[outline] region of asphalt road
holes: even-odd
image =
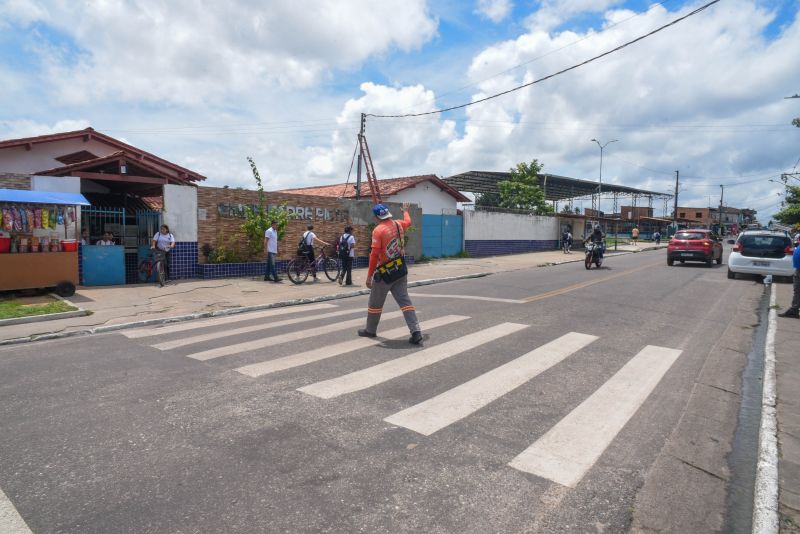
[[[401,317],[383,319],[379,334],[397,332],[392,339],[370,347],[354,335],[365,314],[366,296],[282,311],[283,315],[239,316],[180,326],[182,331],[155,328],[2,348],[0,356],[0,486],[33,532],[619,532],[630,528],[637,493],[684,412],[699,373],[719,345],[741,301],[759,296],[764,289],[754,280],[726,280],[725,266],[690,264],[667,267],[664,251],[607,258],[603,269],[586,271],[579,262],[412,289],[413,299],[426,330],[425,348],[410,347]],[[390,297],[384,313],[398,311]],[[749,342],[739,341],[737,350],[750,351]]]

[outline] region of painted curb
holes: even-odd
[[[775,347],[777,312],[775,308],[777,291],[774,283],[771,288],[771,293],[768,314],[768,327],[765,344],[762,399],[762,412],[759,432],[758,455],[754,495],[753,523],[752,532],[759,534],[778,534],[779,530],[778,496],[779,492],[776,393]]]
[[[32,342],[112,332],[120,330],[175,323],[199,319],[233,315],[261,310],[343,299],[367,294],[371,291],[365,288],[360,290],[277,302],[243,307],[232,308],[210,312],[203,312],[171,317],[145,320],[71,331],[40,334],[26,337],[0,340],[0,346],[11,345]],[[414,287],[489,276],[493,272],[483,272],[449,277],[444,277],[420,280],[408,283],[408,287]]]

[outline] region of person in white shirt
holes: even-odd
[[[266,265],[266,269],[264,277],[264,281],[270,280],[270,273],[273,276],[272,281],[277,283],[282,281],[278,277],[275,261],[278,251],[278,240],[277,221],[273,220],[270,224],[270,227],[265,231],[264,248],[267,253]]]
[[[168,226],[164,224],[160,226],[160,230],[153,238],[151,244],[151,249],[157,249],[165,252],[165,270],[166,278],[169,279],[170,274],[171,252],[176,243],[174,237],[171,233]]]
[[[110,232],[105,232],[104,235],[103,239],[97,242],[96,244],[102,246],[111,246],[115,245],[115,243],[113,239],[113,234]]]
[[[315,281],[317,277],[315,261],[315,255],[313,246],[318,242],[325,246],[331,245],[317,237],[313,230],[313,225],[307,225],[307,231],[302,235],[306,246],[306,256],[310,262],[312,274]]]
[[[341,243],[342,242],[346,243],[348,251],[346,256],[340,258],[342,261],[342,271],[338,280],[340,285],[343,284],[349,286],[353,285],[352,280],[352,267],[355,256],[355,239],[352,226],[346,226],[344,229],[344,234],[339,238]]]

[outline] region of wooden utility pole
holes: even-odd
[[[721,189],[721,193],[719,211],[719,234],[723,236],[723,225],[722,221],[723,217],[723,205],[724,189],[724,185],[720,185]]]
[[[356,195],[356,200],[360,199],[361,178],[362,166],[362,153],[363,152],[359,151],[357,163]],[[366,117],[365,113],[361,113],[359,140],[364,136],[365,131],[365,127]]]
[[[677,223],[678,215],[678,202],[679,180],[679,170],[675,170],[676,178],[674,200],[674,211],[673,216],[675,232],[677,232],[678,226],[678,221]]]

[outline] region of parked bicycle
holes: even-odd
[[[151,254],[140,263],[138,271],[140,281],[144,282],[151,281],[155,272],[155,277],[162,288],[166,282],[165,262],[166,258],[166,253],[159,249],[151,249]]]
[[[305,282],[309,275],[322,271],[330,281],[335,281],[339,276],[341,268],[341,261],[332,256],[328,256],[325,251],[325,247],[322,247],[318,256],[313,263],[307,256],[298,256],[294,259],[290,261],[287,267],[287,274],[290,280],[295,284],[301,284]]]

